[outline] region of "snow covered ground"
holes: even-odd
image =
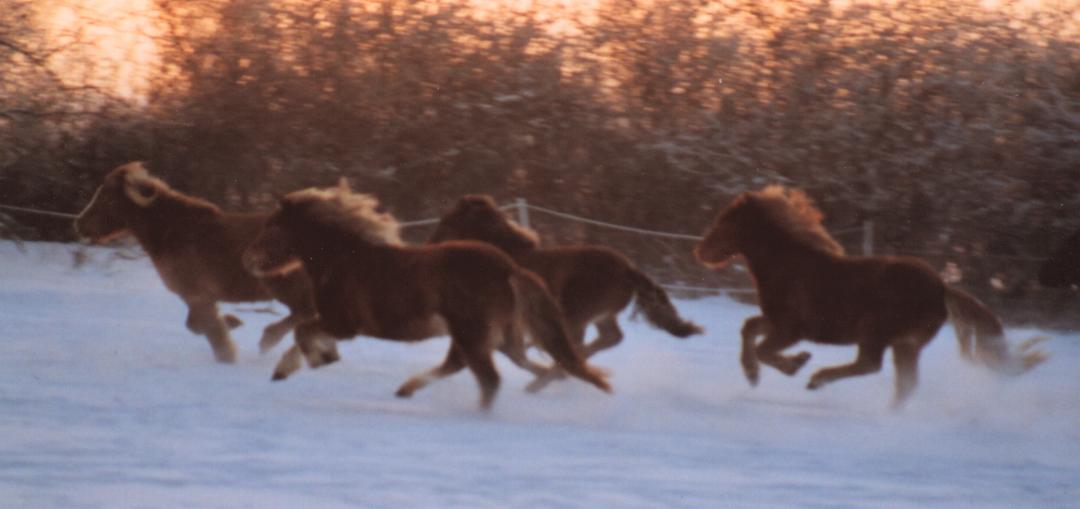
[[[575,380],[556,383],[537,396],[522,392],[529,377],[500,357],[503,387],[490,415],[477,412],[477,390],[472,376],[464,373],[432,385],[407,401],[392,397],[398,383],[442,360],[446,338],[410,345],[361,339],[341,345],[343,361],[319,371],[304,370],[282,384],[268,381],[281,348],[260,357],[255,343],[270,314],[238,313],[247,323],[233,333],[241,352],[238,366],[215,364],[205,341],[184,329],[185,308],[162,286],[147,260],[106,262],[107,250],[97,250],[84,268],[72,268],[71,246],[28,243],[24,254],[9,243],[0,243],[0,508],[531,507],[973,507],[1076,507],[1080,496],[1080,334],[1057,336],[1044,346],[1054,354],[1050,362],[1024,377],[1004,381],[960,361],[951,329],[945,329],[924,353],[920,388],[902,413],[888,411],[893,379],[890,361],[881,373],[810,392],[802,388],[813,369],[852,358],[852,348],[810,347],[815,358],[793,379],[765,367],[759,388],[748,388],[737,362],[739,326],[755,309],[720,298],[678,302],[683,313],[707,327],[707,335],[680,342],[640,322],[626,320],[624,344],[593,359],[612,371],[616,394],[611,397]],[[1009,330],[1014,344],[1038,331]]]

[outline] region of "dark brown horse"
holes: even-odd
[[[449,212],[445,214],[429,239],[429,244],[452,240],[476,240],[492,244],[510,255],[518,264],[540,276],[561,305],[571,337],[588,357],[602,350],[617,345],[624,337],[617,321],[619,313],[633,300],[649,322],[680,339],[703,331],[700,327],[681,318],[664,289],[633,265],[626,257],[611,249],[597,246],[572,246],[541,248],[536,233],[515,223],[499,208],[491,197],[486,195],[469,195],[461,198]],[[531,383],[529,389],[536,392],[562,373],[557,370],[553,370]],[[597,338],[585,345],[586,328],[594,323],[599,333]]]
[[[568,338],[556,303],[537,276],[516,266],[509,257],[486,243],[459,242],[428,246],[404,246],[398,238],[398,223],[390,215],[378,212],[376,199],[340,188],[332,190],[308,189],[287,194],[259,238],[248,250],[244,262],[251,271],[267,275],[289,273],[303,266],[313,279],[318,318],[300,325],[296,330],[297,348],[287,352],[275,370],[275,379],[282,379],[301,367],[301,354],[313,368],[338,360],[335,340],[362,335],[398,341],[416,341],[448,333],[452,344],[442,365],[408,380],[396,393],[405,398],[432,381],[469,367],[481,386],[481,407],[489,408],[501,380],[492,359],[492,352],[501,345],[505,329],[520,326],[528,329],[562,369],[604,390],[611,391],[603,373],[587,364]]]
[[[90,202],[75,221],[75,229],[80,236],[103,243],[122,235],[133,234],[148,254],[167,288],[178,295],[188,306],[187,326],[191,331],[207,336],[218,362],[235,362],[236,351],[228,330],[241,324],[233,315],[219,316],[217,302],[245,302],[278,299],[289,307],[290,315],[266,328],[260,343],[264,351],[273,346],[298,323],[315,315],[309,280],[302,272],[258,279],[245,270],[241,262],[241,254],[260,232],[268,214],[241,214],[224,212],[206,201],[179,193],[160,180],[152,177],[140,163],[134,162],[116,168],[108,174]]]
[[[758,361],[768,364],[788,375],[794,375],[810,358],[808,351],[786,356],[780,352],[803,339],[826,344],[855,344],[859,349],[854,363],[820,369],[810,378],[808,389],[816,389],[835,380],[880,371],[885,350],[892,347],[896,374],[894,405],[901,405],[916,387],[918,355],[948,318],[955,324],[962,355],[1001,372],[1021,373],[1046,360],[1042,352],[1027,352],[1018,357],[1010,354],[999,319],[974,297],[958,289],[947,286],[930,266],[914,258],[885,256],[865,257],[847,256],[821,225],[821,215],[803,192],[772,185],[759,192],[743,193],[721,212],[694,252],[699,260],[711,268],[722,268],[733,256],[742,255],[748,263],[758,291],[762,314],[749,319],[743,324],[741,362],[746,376],[753,386],[758,382]],[[763,342],[755,343],[759,335],[765,335]]]
[[[1077,231],[1062,243],[1054,253],[1041,265],[1038,275],[1039,284],[1049,288],[1062,288],[1080,285],[1080,231]]]

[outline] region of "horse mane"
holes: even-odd
[[[743,195],[753,200],[764,211],[763,218],[774,227],[794,238],[799,243],[809,247],[836,255],[844,255],[844,248],[835,241],[822,225],[823,213],[813,205],[812,201],[804,191],[797,189],[790,189],[780,185],[769,185],[760,191]]]
[[[326,189],[312,188],[291,192],[283,198],[283,203],[304,208],[306,217],[320,224],[325,225],[349,234],[357,236],[367,242],[380,245],[403,245],[399,232],[399,223],[391,214],[378,211],[379,202],[374,196],[353,192],[339,187]]]

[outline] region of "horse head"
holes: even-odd
[[[88,204],[75,220],[74,227],[78,236],[102,243],[127,233],[130,228],[130,218],[141,210],[150,207],[156,199],[168,187],[162,181],[151,176],[141,162],[131,162],[116,168],[108,173]]]
[[[536,233],[512,221],[497,205],[493,198],[487,195],[466,195],[460,199],[448,213],[443,216],[428,242],[435,243],[450,240],[476,240],[490,243],[508,252],[534,249],[540,245]]]
[[[743,248],[742,243],[748,215],[747,209],[752,206],[753,195],[749,193],[742,193],[717,215],[704,237],[694,248],[694,255],[702,263],[711,268],[717,269],[726,266],[732,258],[740,254]]]

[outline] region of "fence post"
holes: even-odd
[[[516,198],[515,203],[517,214],[517,222],[522,226],[529,228],[530,226],[529,221],[528,206],[526,200],[523,198]]]
[[[873,222],[870,220],[864,220],[863,225],[862,254],[865,256],[872,256],[874,253],[873,243],[874,245],[874,231]]]

